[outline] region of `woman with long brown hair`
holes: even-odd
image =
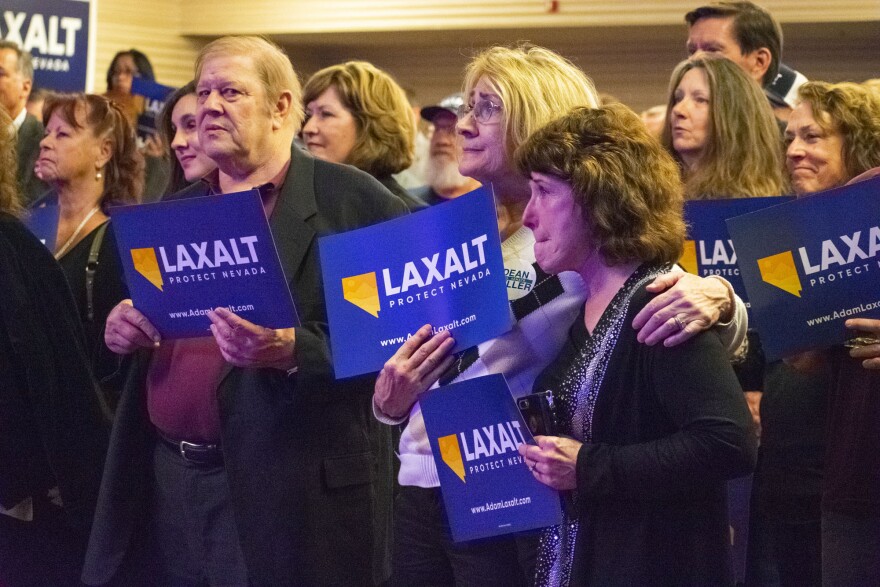
[[[789,186],[783,175],[783,141],[771,107],[761,88],[736,63],[722,57],[710,55],[681,62],[672,73],[669,89],[667,121],[660,141],[678,162],[685,185],[686,198],[692,200],[776,196],[784,194]],[[769,425],[770,446],[775,432],[773,414],[763,423],[760,415],[762,401],[784,385],[775,371],[786,368],[780,363],[765,367],[757,333],[750,329],[747,343],[736,360],[735,368],[757,426]],[[770,542],[774,524],[759,511],[758,501],[764,502],[762,459],[759,459],[751,516],[749,578],[759,566],[753,562],[759,556],[768,560],[767,565],[779,564],[771,546],[758,548],[763,536]],[[761,457],[768,452],[768,442],[762,442]],[[793,546],[781,549],[790,556],[796,551]]]
[[[787,190],[787,184],[783,177],[783,147],[780,132],[768,102],[759,86],[731,61],[720,57],[707,56],[681,62],[672,73],[667,109],[667,121],[660,141],[679,163],[685,185],[685,199],[714,199],[781,195]]]
[[[216,164],[208,157],[201,148],[198,132],[198,125],[196,117],[197,102],[195,82],[191,81],[169,95],[160,114],[158,127],[163,144],[169,147],[169,179],[164,191],[164,195],[169,195],[177,192],[206,176],[217,168]]]

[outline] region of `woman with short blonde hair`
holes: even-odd
[[[480,78],[484,77],[490,81],[504,105],[505,115],[504,120],[507,152],[510,156],[533,133],[545,124],[576,106],[598,107],[599,97],[592,80],[570,61],[557,53],[543,47],[523,45],[515,48],[499,46],[492,47],[477,55],[467,66],[464,79],[465,96],[470,95]],[[530,87],[540,94],[540,99],[535,99],[531,91],[523,91]]]
[[[409,194],[391,175],[408,169],[413,160],[416,127],[414,115],[404,91],[388,73],[365,61],[350,61],[322,69],[311,76],[304,86],[304,103],[306,110],[306,121],[301,132],[306,148],[316,157],[333,162],[350,164],[372,175],[413,210],[425,206]]]

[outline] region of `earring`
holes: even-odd
[[[96,170],[95,179],[97,181],[101,180],[103,176],[102,175],[101,170]]]

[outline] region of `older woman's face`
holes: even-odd
[[[60,110],[54,112],[46,125],[44,138],[40,141],[40,154],[36,164],[39,177],[48,183],[54,185],[66,183],[85,178],[94,180],[97,171],[103,168],[109,158],[109,141],[104,138],[96,137],[85,119],[84,106],[76,109],[77,120],[80,124],[80,128],[76,128],[61,115]]]
[[[459,172],[464,176],[473,178],[483,183],[498,181],[516,173],[507,155],[504,138],[505,116],[501,99],[486,77],[481,77],[475,85],[468,98],[468,105],[473,109],[457,121],[456,130],[461,138],[462,149],[459,164]]]
[[[191,182],[203,177],[215,169],[216,165],[202,150],[199,142],[198,131],[198,125],[196,116],[197,102],[195,93],[182,96],[173,108],[171,117],[174,134],[171,147],[182,169],[187,180]]]
[[[316,157],[330,162],[341,163],[346,162],[356,143],[358,135],[356,120],[348,109],[344,107],[334,86],[330,86],[327,90],[306,105],[306,122],[302,131],[305,144],[310,153]]]
[[[568,182],[546,174],[532,173],[529,181],[531,196],[523,216],[523,224],[533,231],[535,239],[534,249],[537,262],[544,271],[553,274],[565,271],[579,271],[593,253],[592,240],[582,208],[574,199],[572,188]]]
[[[829,189],[842,185],[849,179],[844,162],[844,138],[837,130],[826,131],[818,123],[809,102],[801,102],[792,112],[785,131],[787,146],[786,163],[794,191],[797,195],[801,195]]]
[[[674,92],[672,111],[668,114],[673,147],[684,163],[690,167],[699,162],[709,144],[711,111],[710,104],[711,95],[706,73],[702,68],[696,67],[685,73]]]

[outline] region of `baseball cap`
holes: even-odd
[[[427,106],[422,108],[420,112],[421,117],[427,121],[431,122],[438,113],[445,111],[449,112],[457,116],[459,107],[465,102],[461,92],[449,95],[442,99],[438,105]]]
[[[804,75],[784,64],[780,63],[778,73],[774,80],[764,88],[767,96],[771,103],[776,106],[786,106],[793,109],[798,104],[798,88],[808,81]]]

